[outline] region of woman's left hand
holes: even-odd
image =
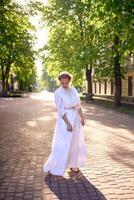
[[[81,125],[84,126],[85,125],[85,121],[82,117],[81,121]]]

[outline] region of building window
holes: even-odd
[[[94,83],[94,91],[96,95],[96,80]]]
[[[101,94],[101,82],[99,82],[99,94]]]
[[[132,76],[129,76],[128,79],[128,96],[132,96],[132,86],[133,88],[132,81]]]
[[[113,95],[113,80],[111,80],[111,95]]]
[[[131,62],[131,66],[132,65],[134,64],[134,56],[133,54],[130,58]]]
[[[105,80],[104,83],[104,94],[107,94],[107,80]]]

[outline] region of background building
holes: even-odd
[[[134,54],[133,56],[129,57],[126,62],[127,74],[126,72],[125,77],[126,78],[122,79],[122,100],[129,101],[133,101],[134,103]],[[114,80],[110,80],[106,78],[101,81],[97,81],[93,80],[93,94],[96,96],[108,98],[113,98],[114,96],[114,92],[115,88],[114,84]]]

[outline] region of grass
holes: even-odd
[[[7,95],[7,97],[14,97],[12,98],[17,97],[22,97],[23,96],[23,92],[19,91],[15,91],[17,92],[9,92]]]
[[[134,106],[130,106],[126,105],[127,106],[123,105],[121,107],[116,110],[118,110],[122,113],[124,113],[128,114],[132,116],[134,116]]]

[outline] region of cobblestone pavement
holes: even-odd
[[[56,116],[56,112],[54,104],[52,100],[52,94],[43,92],[42,95],[36,94],[32,94],[26,98],[13,98],[0,99],[0,200],[52,200],[56,199],[65,200],[134,200],[134,119],[124,114],[121,114],[114,111],[105,109],[95,105],[83,103],[83,109],[86,119],[86,125],[84,128],[85,136],[87,147],[87,160],[85,168],[80,168],[81,172],[77,175],[67,170],[64,177],[58,180],[54,177],[44,174],[42,170],[42,167],[50,153],[51,143]]]

